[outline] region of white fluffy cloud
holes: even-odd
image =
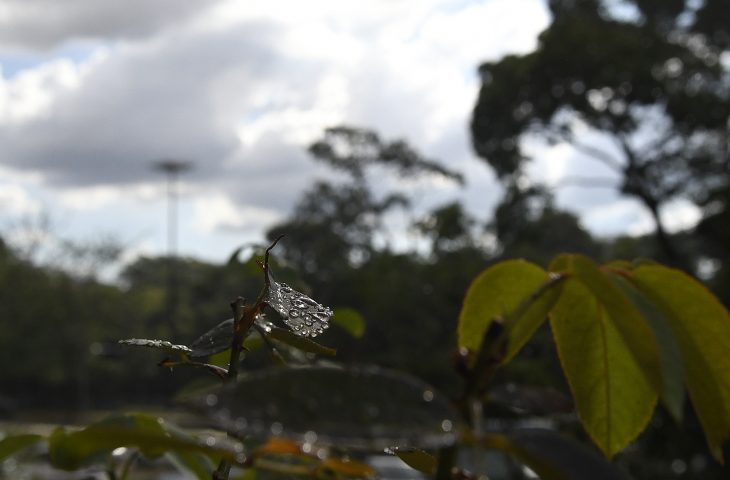
[[[429,185],[424,205],[459,195],[483,217],[496,197],[496,187],[488,168],[471,155],[467,124],[478,87],[476,67],[482,60],[495,59],[508,52],[528,52],[550,18],[541,0],[450,2],[406,0],[350,3],[331,1],[149,1],[75,0],[60,3],[49,0],[11,0],[0,5],[0,142],[4,150],[0,163],[7,170],[37,175],[49,195],[58,195],[64,207],[78,212],[100,210],[112,203],[130,232],[148,228],[134,224],[134,210],[140,208],[139,193],[162,179],[151,168],[151,160],[170,157],[194,160],[195,168],[183,178],[190,206],[182,226],[184,235],[215,235],[216,229],[260,234],[266,223],[286,214],[302,191],[325,170],[308,160],[304,149],[325,127],[343,122],[375,128],[387,138],[405,138],[428,155],[469,174],[469,185],[462,193],[447,185]],[[193,246],[191,253],[211,256],[204,243]],[[154,208],[164,206],[160,194]]]

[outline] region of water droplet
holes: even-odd
[[[214,407],[218,402],[218,398],[217,395],[211,393],[206,396],[205,401],[206,405],[210,407]]]
[[[441,429],[445,432],[449,432],[452,430],[453,426],[452,422],[450,420],[446,419],[444,419],[441,424]]]
[[[280,435],[283,431],[283,425],[279,422],[275,422],[271,424],[270,429],[271,433],[276,436]]]
[[[236,462],[240,464],[244,464],[246,462],[247,458],[244,453],[240,453],[235,456]]]
[[[310,430],[305,432],[303,436],[306,443],[315,443],[317,440],[318,436],[316,432]]]
[[[290,309],[289,312],[289,317],[291,318],[295,318],[299,317],[300,313],[300,311],[296,309]]]
[[[215,438],[216,437],[208,436],[205,440],[205,444],[210,447],[211,447],[215,446],[216,442],[217,442]]]
[[[128,449],[125,447],[117,447],[119,448],[115,448],[112,452],[112,456],[120,456],[124,455],[127,451]]]
[[[429,390],[425,390],[422,395],[424,401],[426,402],[430,402],[433,400],[434,396],[434,395],[433,391]]]
[[[303,443],[301,446],[302,452],[305,453],[311,453],[313,446],[311,443]]]

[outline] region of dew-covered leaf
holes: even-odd
[[[550,314],[552,331],[563,370],[570,386],[578,413],[585,430],[609,458],[622,449],[644,429],[650,418],[658,395],[638,365],[608,314],[586,286],[576,278],[570,278],[564,283],[560,299]]]
[[[355,310],[350,308],[335,308],[332,320],[332,324],[339,326],[355,338],[361,338],[365,331],[365,321],[361,314]]]
[[[374,367],[331,368],[318,366],[298,368],[273,368],[249,374],[218,392],[203,396],[197,402],[221,427],[236,435],[249,434],[265,438],[272,433],[305,439],[315,435],[319,442],[329,442],[343,446],[376,448],[380,449],[393,446],[409,446],[431,448],[451,443],[460,427],[459,416],[447,399],[421,380],[405,374]]]
[[[392,450],[395,455],[412,468],[427,475],[433,475],[436,471],[438,462],[435,456],[423,450],[415,448],[396,448]]]
[[[42,435],[32,434],[20,434],[16,435],[9,435],[0,440],[0,462],[13,455],[43,440]]]
[[[205,357],[219,353],[231,348],[234,333],[233,330],[234,320],[231,318],[221,322],[217,325],[202,335],[190,345],[191,351],[189,356],[196,357]]]
[[[304,294],[293,289],[285,283],[278,283],[269,272],[269,286],[266,301],[282,318],[286,325],[299,335],[306,337],[314,337],[324,332],[329,326],[329,321],[333,314],[331,309],[320,304]]]
[[[678,342],[684,366],[686,384],[691,400],[704,431],[711,451],[718,460],[722,461],[722,444],[730,438],[730,313],[707,288],[681,271],[658,265],[645,264],[636,268],[629,279],[661,312]]]
[[[107,453],[119,447],[135,447],[140,449],[145,456],[154,457],[161,455],[168,451],[198,452],[219,457],[234,458],[234,452],[226,446],[206,443],[191,436],[183,435],[174,430],[166,428],[164,420],[146,415],[136,414],[130,415],[114,416],[77,431],[68,431],[60,426],[49,436],[49,454],[51,462],[55,467],[67,470],[75,470],[97,455]]]
[[[302,351],[310,353],[332,356],[336,355],[336,350],[332,348],[321,345],[305,337],[301,337],[289,330],[275,327],[271,327],[267,335],[270,338]]]
[[[119,340],[119,344],[134,346],[139,346],[151,348],[179,354],[188,354],[192,351],[190,347],[183,345],[177,345],[170,342],[161,340],[141,339],[132,338],[130,339]]]
[[[543,480],[625,480],[629,477],[615,465],[602,458],[594,451],[588,447],[570,438],[553,431],[537,429],[514,430],[506,434],[489,434],[476,442],[489,449],[498,449],[509,453],[536,473]]]

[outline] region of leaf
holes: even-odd
[[[437,447],[454,441],[461,424],[459,416],[448,399],[417,378],[398,372],[372,367],[359,367],[337,368],[317,366],[296,368],[271,368],[242,376],[238,381],[215,393],[200,396],[196,403],[222,428],[237,436],[250,435],[266,438],[273,432],[292,438],[311,438],[312,434],[317,435],[317,443],[330,443],[341,446],[376,448],[399,446]],[[215,395],[216,402],[211,402],[210,395]]]
[[[280,455],[285,454],[294,455],[298,455],[302,453],[300,446],[295,442],[286,438],[276,437],[272,437],[265,442],[264,444],[257,447],[254,452],[254,456],[258,456],[272,454],[276,454]]]
[[[615,274],[611,276],[616,284],[641,312],[643,318],[647,320],[654,333],[659,345],[663,384],[663,388],[660,395],[663,404],[672,417],[678,422],[682,420],[684,401],[684,369],[678,342],[662,314],[653,303],[646,298],[621,276]]]
[[[418,471],[427,475],[432,475],[436,473],[437,465],[437,459],[429,453],[417,448],[398,448],[393,449],[393,453],[410,467]]]
[[[320,479],[331,479],[333,472],[338,475],[334,478],[340,478],[340,476],[345,476],[351,478],[369,478],[377,475],[377,471],[369,465],[357,461],[334,458],[329,458],[321,462],[318,466],[315,472],[315,478]]]
[[[185,355],[193,351],[190,348],[184,345],[177,345],[167,341],[160,340],[140,339],[133,338],[129,339],[119,340],[118,343],[123,345],[147,347],[174,353]]]
[[[657,396],[654,390],[637,364],[629,349],[601,304],[577,278],[570,278],[564,283],[561,296],[550,315],[553,334],[562,366],[571,389],[581,422],[592,439],[609,458],[628,444],[644,429],[653,411]]]
[[[553,266],[563,263],[563,268],[567,267],[568,271],[576,276],[600,304],[600,309],[606,313],[616,331],[620,335],[630,354],[656,392],[663,392],[663,383],[658,342],[650,326],[635,306],[623,293],[607,274],[600,270],[594,262],[583,255],[573,254],[558,257],[557,261],[551,267],[551,271],[555,271]]]
[[[329,321],[333,314],[331,309],[320,304],[309,297],[293,289],[286,284],[276,282],[269,270],[269,286],[266,298],[266,302],[281,316],[287,326],[298,335],[306,337],[314,337],[320,334],[329,327]]]
[[[336,325],[342,328],[354,338],[360,338],[364,335],[365,329],[365,321],[361,314],[355,310],[350,308],[338,308],[334,310],[334,314],[332,318],[332,324]]]
[[[714,295],[701,284],[681,271],[657,265],[645,265],[635,269],[629,279],[660,310],[678,342],[685,370],[685,380],[689,394],[705,433],[712,454],[722,463],[722,443],[730,437],[730,336],[730,314]]]
[[[548,274],[538,266],[523,260],[509,260],[492,266],[480,274],[472,283],[467,292],[459,318],[458,335],[458,345],[474,351],[479,350],[485,332],[495,318],[505,318],[519,308],[527,298],[549,280]],[[515,318],[511,326],[511,334],[508,338],[507,359],[512,357],[526,342],[545,318],[543,309],[537,308],[521,319]]]
[[[7,436],[0,441],[0,462],[13,455],[43,440],[42,435],[32,434],[19,434],[17,435],[13,435]]]
[[[178,451],[174,451],[166,454],[169,459],[178,470],[191,474],[198,480],[209,480],[215,468],[215,466],[208,456],[196,452]]]
[[[599,456],[594,451],[582,444],[568,437],[549,430],[533,429],[514,430],[506,434],[489,434],[483,438],[478,440],[479,444],[485,448],[502,450],[512,455],[531,469],[543,480],[625,480],[629,477],[617,467]]]
[[[91,425],[81,430],[70,432],[59,426],[49,437],[49,455],[52,463],[55,467],[67,470],[76,470],[93,457],[103,453],[107,453],[119,447],[138,447],[146,456],[153,457],[158,456],[168,451],[195,452],[232,459],[236,456],[233,451],[223,446],[211,446],[192,437],[176,434],[166,429],[163,421],[154,417],[138,414],[112,417]]]
[[[305,352],[332,356],[336,355],[336,350],[332,348],[321,345],[305,337],[301,337],[289,330],[275,327],[271,327],[267,334],[268,337]]]
[[[222,352],[230,348],[233,341],[233,329],[234,319],[230,318],[221,322],[194,341],[190,346],[191,349],[190,356],[195,357],[205,357]]]

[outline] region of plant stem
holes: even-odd
[[[234,301],[230,305],[233,312],[234,324],[234,337],[231,344],[231,351],[227,375],[223,382],[229,383],[237,378],[238,372],[238,365],[243,346],[243,341],[248,330],[255,325],[255,321],[257,316],[263,309],[270,285],[269,274],[269,256],[270,252],[284,235],[279,235],[265,251],[263,267],[264,273],[264,287],[252,307],[246,307],[245,299],[239,297]],[[218,468],[213,473],[212,480],[228,480],[232,463],[223,458],[219,463]]]

